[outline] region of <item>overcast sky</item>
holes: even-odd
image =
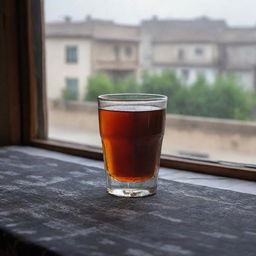
[[[140,20],[150,18],[154,15],[156,15],[160,18],[192,18],[202,16],[208,16],[212,18],[225,19],[230,25],[237,26],[252,26],[256,25],[256,0],[45,0],[45,9],[46,21],[61,21],[65,15],[71,16],[73,20],[83,20],[88,14],[95,18],[111,19],[119,23],[138,24]]]

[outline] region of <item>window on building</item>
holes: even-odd
[[[181,71],[181,75],[184,80],[187,81],[188,81],[189,77],[189,70],[187,69],[182,69]]]
[[[127,57],[131,57],[132,53],[132,48],[128,46],[128,47],[125,48],[125,52]]]
[[[178,58],[180,61],[184,60],[185,54],[184,49],[179,49],[178,52]]]
[[[115,58],[115,59],[119,59],[120,48],[119,45],[115,45],[113,49],[114,50]]]
[[[66,98],[64,99],[69,100],[77,100],[78,98],[78,79],[76,78],[67,78],[65,79],[66,89]]]
[[[195,55],[198,56],[202,56],[204,53],[204,49],[202,48],[197,47],[199,48],[195,48]]]
[[[66,62],[69,63],[77,63],[78,61],[78,50],[77,46],[66,46]]]
[[[203,70],[197,70],[197,74],[196,72],[197,76],[198,77],[205,77],[205,71]]]

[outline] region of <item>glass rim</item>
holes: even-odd
[[[139,93],[117,93],[115,94],[107,94],[99,95],[97,98],[102,101],[141,101],[139,102],[148,101],[167,101],[168,97],[164,95],[158,94]]]

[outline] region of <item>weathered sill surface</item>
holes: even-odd
[[[129,199],[117,198],[107,195],[105,191],[104,172],[101,167],[91,166],[89,159],[87,166],[58,160],[41,156],[34,156],[5,148],[0,150],[0,255],[60,255],[64,256],[89,255],[211,255],[255,255],[256,247],[256,196],[235,192],[159,179],[159,186],[157,195],[151,197],[139,199]]]

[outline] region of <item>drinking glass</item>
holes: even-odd
[[[116,196],[131,197],[141,197],[151,195],[156,192],[161,149],[165,126],[165,121],[167,101],[167,97],[163,95],[151,94],[130,94],[109,94],[98,96],[99,126],[103,149],[108,193]]]

